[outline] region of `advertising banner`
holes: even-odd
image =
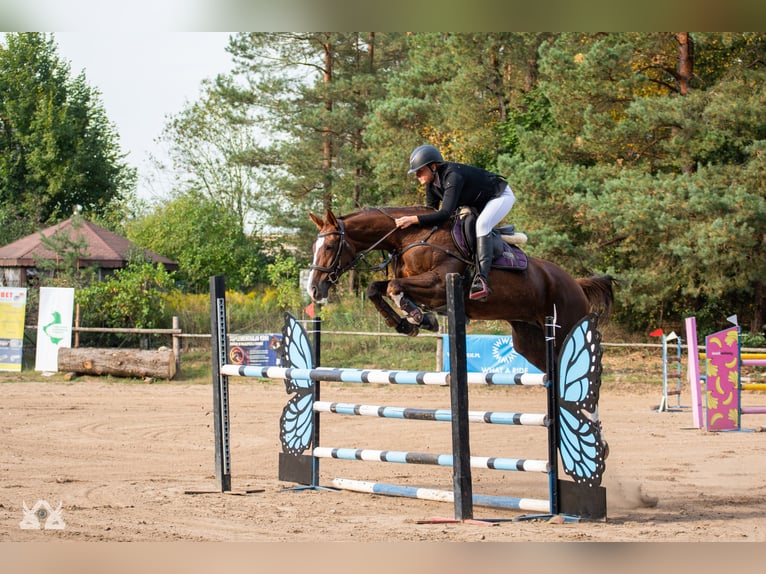
[[[529,363],[524,357],[514,350],[512,336],[508,335],[497,336],[493,335],[466,335],[467,372],[524,374],[525,373],[538,374],[542,372],[536,367]],[[444,335],[443,370],[447,372],[450,368],[449,345],[449,337]]]
[[[71,347],[74,303],[74,288],[62,288],[40,287],[40,296],[36,354],[35,370],[40,371],[54,372],[58,370],[58,348],[63,347],[67,348]]]
[[[24,333],[26,300],[27,288],[0,287],[0,371],[21,371],[22,365],[23,339]]]
[[[229,364],[238,365],[263,366],[282,366],[278,352],[281,345],[282,338],[282,334],[235,334],[229,336],[229,356],[228,360]]]

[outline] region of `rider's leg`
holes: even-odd
[[[492,230],[512,208],[515,202],[515,197],[509,185],[500,196],[489,201],[478,217],[476,223],[477,244],[476,255],[477,270],[470,291],[469,299],[483,301],[489,296],[488,278],[493,257],[493,251],[492,238],[490,234]]]
[[[469,296],[473,300],[477,300],[481,301],[486,300],[489,294],[488,278],[493,258],[493,239],[491,235],[477,236],[476,257],[477,271],[474,277]]]

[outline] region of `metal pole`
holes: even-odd
[[[548,433],[548,455],[550,468],[549,475],[550,514],[555,515],[559,514],[560,503],[559,498],[558,471],[558,450],[559,439],[558,416],[558,378],[555,343],[555,330],[554,317],[548,316],[546,320],[545,336],[546,340],[546,369],[548,379],[547,383],[548,413],[549,424]]]
[[[314,356],[314,364],[311,368],[316,368],[321,366],[321,307],[317,305],[317,311],[312,321],[313,332]],[[320,413],[314,411],[313,416],[313,430],[312,447],[316,448],[320,446]],[[318,457],[312,455],[312,482],[311,486],[314,488],[319,488],[320,462]],[[312,390],[314,404],[320,400],[320,381],[313,381]]]
[[[210,280],[211,306],[212,366],[213,398],[215,453],[215,475],[217,484],[222,492],[231,492],[230,448],[229,438],[229,418],[228,377],[221,374],[221,368],[226,362],[228,355],[226,321],[225,282],[223,276],[212,276]]]

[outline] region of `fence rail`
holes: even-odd
[[[184,333],[181,328],[162,329],[158,328],[147,329],[129,328],[72,327],[73,333],[82,332],[120,333],[129,334],[170,335],[182,339],[186,338],[193,339],[210,339],[211,335],[207,333]],[[328,331],[322,330],[322,336],[364,336],[387,337],[408,337],[408,335],[391,332],[367,332],[345,331]],[[602,346],[606,347],[643,348],[662,348],[662,343],[617,343],[601,342]],[[420,333],[417,338],[428,338],[441,339],[443,335],[435,333]],[[751,353],[766,353],[766,348],[747,348],[743,347],[740,351]],[[38,325],[26,325],[24,330],[37,331]],[[682,349],[687,349],[688,345],[682,345]]]
[[[72,331],[75,335],[74,347],[79,347],[79,340],[77,336],[80,333],[99,333],[161,335],[168,335],[172,337],[172,347],[176,360],[176,368],[180,371],[181,351],[181,339],[211,339],[211,333],[184,333],[180,326],[177,317],[173,317],[173,327],[168,329],[156,328],[121,328],[89,327],[73,326]],[[329,331],[322,330],[322,336],[354,336],[387,337],[408,337],[407,335],[391,332]],[[628,348],[662,348],[662,343],[610,343],[601,341],[602,347]],[[420,333],[419,338],[435,338],[438,348],[441,344],[443,334],[437,333]],[[764,348],[742,348],[741,351],[751,353],[766,352]],[[26,325],[25,330],[37,332],[38,325]],[[441,357],[437,357],[437,364],[440,364]],[[688,345],[682,345],[683,349],[688,349]],[[441,350],[437,348],[437,356]]]

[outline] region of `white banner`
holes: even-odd
[[[27,288],[3,287],[0,290],[0,371],[21,371],[22,367],[26,298]]]
[[[40,287],[40,296],[35,370],[52,372],[58,370],[58,347],[71,347],[74,303],[74,288],[60,288]]]

